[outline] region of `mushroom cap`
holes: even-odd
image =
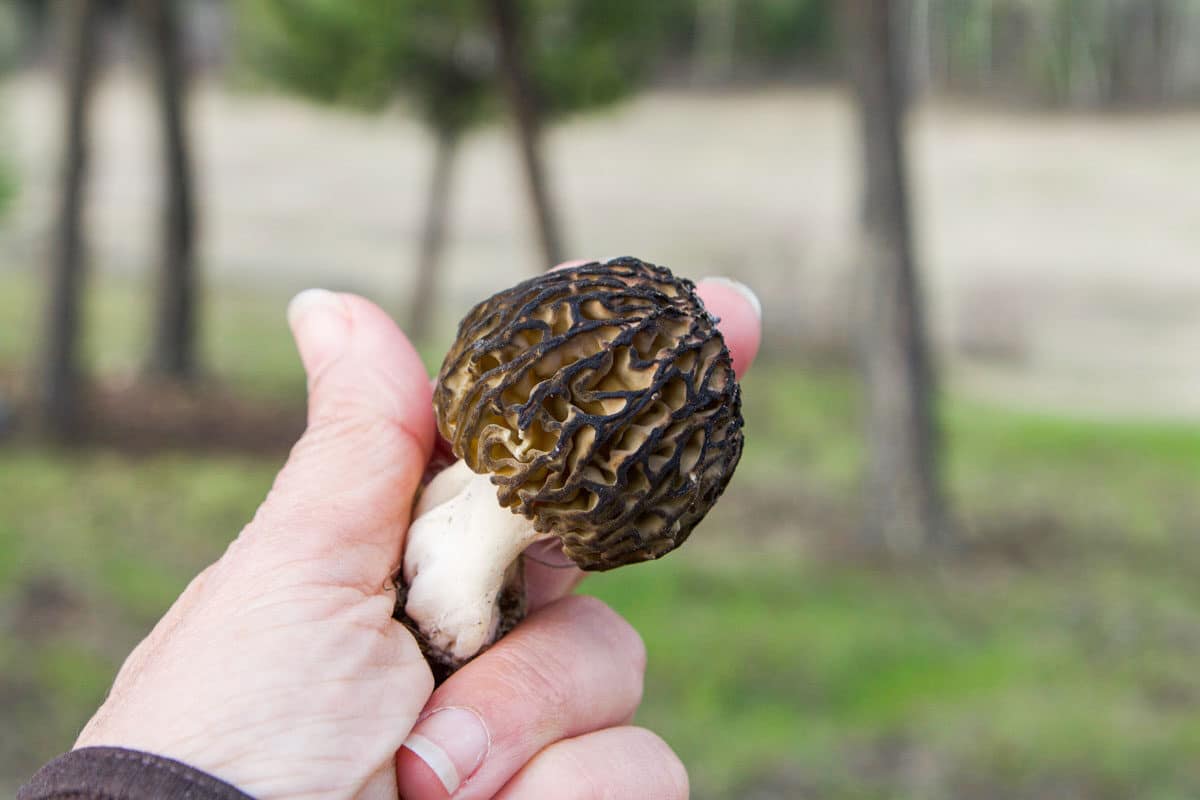
[[[457,337],[441,368],[434,396],[439,428],[459,457],[476,473],[490,473],[501,505],[530,519],[538,532],[558,534],[566,552],[583,570],[600,570],[660,557],[682,543],[723,492],[738,462],[743,445],[740,391],[725,341],[688,280],[675,277],[668,269],[628,257],[552,271],[521,283],[476,305],[460,323]]]

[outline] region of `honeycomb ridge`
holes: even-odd
[[[443,363],[433,398],[440,431],[473,471],[491,473],[500,504],[532,520],[536,530],[561,536],[565,552],[584,569],[601,570],[662,556],[683,542],[723,492],[740,458],[743,443],[740,391],[723,338],[688,280],[675,277],[668,269],[626,257],[548,272],[495,295],[472,309],[460,324],[457,339]]]

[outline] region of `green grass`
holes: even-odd
[[[0,791],[13,785],[39,762],[68,747],[89,713],[97,706],[122,659],[199,568],[217,556],[244,523],[268,487],[277,463],[230,458],[193,458],[183,454],[141,459],[106,453],[71,454],[12,446],[0,449],[0,704],[3,727],[21,735],[0,736]]]
[[[745,382],[748,443],[744,463],[725,498],[685,550],[659,563],[594,577],[585,586],[634,622],[647,641],[650,663],[641,722],[663,734],[688,762],[697,797],[946,798],[1180,798],[1200,795],[1200,579],[1192,538],[1200,525],[1200,426],[1094,422],[1008,411],[949,396],[943,407],[947,478],[962,529],[973,544],[962,557],[940,564],[889,567],[853,562],[828,551],[828,539],[854,529],[857,476],[862,459],[854,381],[843,372],[806,370],[768,359]],[[127,652],[196,571],[218,555],[263,498],[280,460],[175,453],[137,458],[100,450],[69,454],[16,443],[0,450],[0,727],[22,733],[0,737],[0,790],[70,743]],[[218,378],[265,398],[295,398],[304,385],[283,321],[283,297],[245,292],[214,296],[205,341],[206,364]],[[131,285],[102,281],[90,309],[90,360],[96,370],[111,372],[137,368],[142,324]],[[35,296],[23,275],[0,275],[0,368],[27,360]]]
[[[1095,421],[1014,411],[953,397],[943,399],[944,473],[967,535],[1020,521],[1039,521],[1092,541],[1100,537],[1131,546],[1148,543],[1167,544],[1200,521],[1200,497],[1195,490],[1200,472],[1200,425],[1159,422]],[[744,382],[747,425],[747,456],[738,473],[742,481],[777,482],[782,474],[838,504],[853,505],[863,457],[854,377],[844,372],[800,369],[765,360]]]
[[[891,746],[935,764],[943,791],[975,781],[1010,789],[1027,781],[1103,787],[1103,796],[1128,797],[1152,789],[1200,792],[1200,776],[1190,755],[1200,730],[1193,713],[1200,681],[1193,677],[1200,642],[1179,643],[1169,631],[1187,629],[1200,597],[1195,582],[1160,572],[1141,580],[1116,567],[1076,574],[1014,573],[996,577],[969,570],[896,573],[810,562],[728,558],[708,561],[683,554],[647,575],[633,570],[600,577],[588,587],[634,621],[648,641],[651,667],[642,721],[665,735],[687,758],[698,787],[723,792],[765,773],[790,771],[821,790],[816,796],[904,796],[902,766],[854,769]]]

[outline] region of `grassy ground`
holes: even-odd
[[[947,474],[966,545],[944,563],[902,566],[865,562],[844,546],[854,531],[855,478],[861,459],[852,379],[842,372],[810,370],[768,357],[745,383],[749,444],[735,483],[688,548],[660,563],[596,577],[585,586],[630,618],[647,638],[651,666],[641,722],[661,732],[684,755],[700,798],[1182,798],[1200,795],[1200,623],[1200,559],[1192,540],[1200,524],[1200,428],[1181,425],[1091,422],[1029,415],[947,399],[943,412],[948,448]],[[18,441],[0,449],[0,791],[15,784],[39,762],[65,747],[104,691],[122,657],[196,570],[219,554],[262,498],[283,454],[249,457],[171,453],[135,457],[108,450],[56,452]],[[282,321],[282,298],[263,294],[214,295],[205,348],[215,376],[245,391],[294,405],[303,385]],[[103,284],[91,310],[91,359],[110,375],[137,367],[141,324],[129,286]],[[27,359],[34,294],[21,276],[0,276],[0,367]]]

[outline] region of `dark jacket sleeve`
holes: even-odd
[[[227,783],[178,761],[142,752],[108,747],[94,747],[71,751],[47,763],[18,791],[17,800],[219,800],[253,800],[249,796]]]

